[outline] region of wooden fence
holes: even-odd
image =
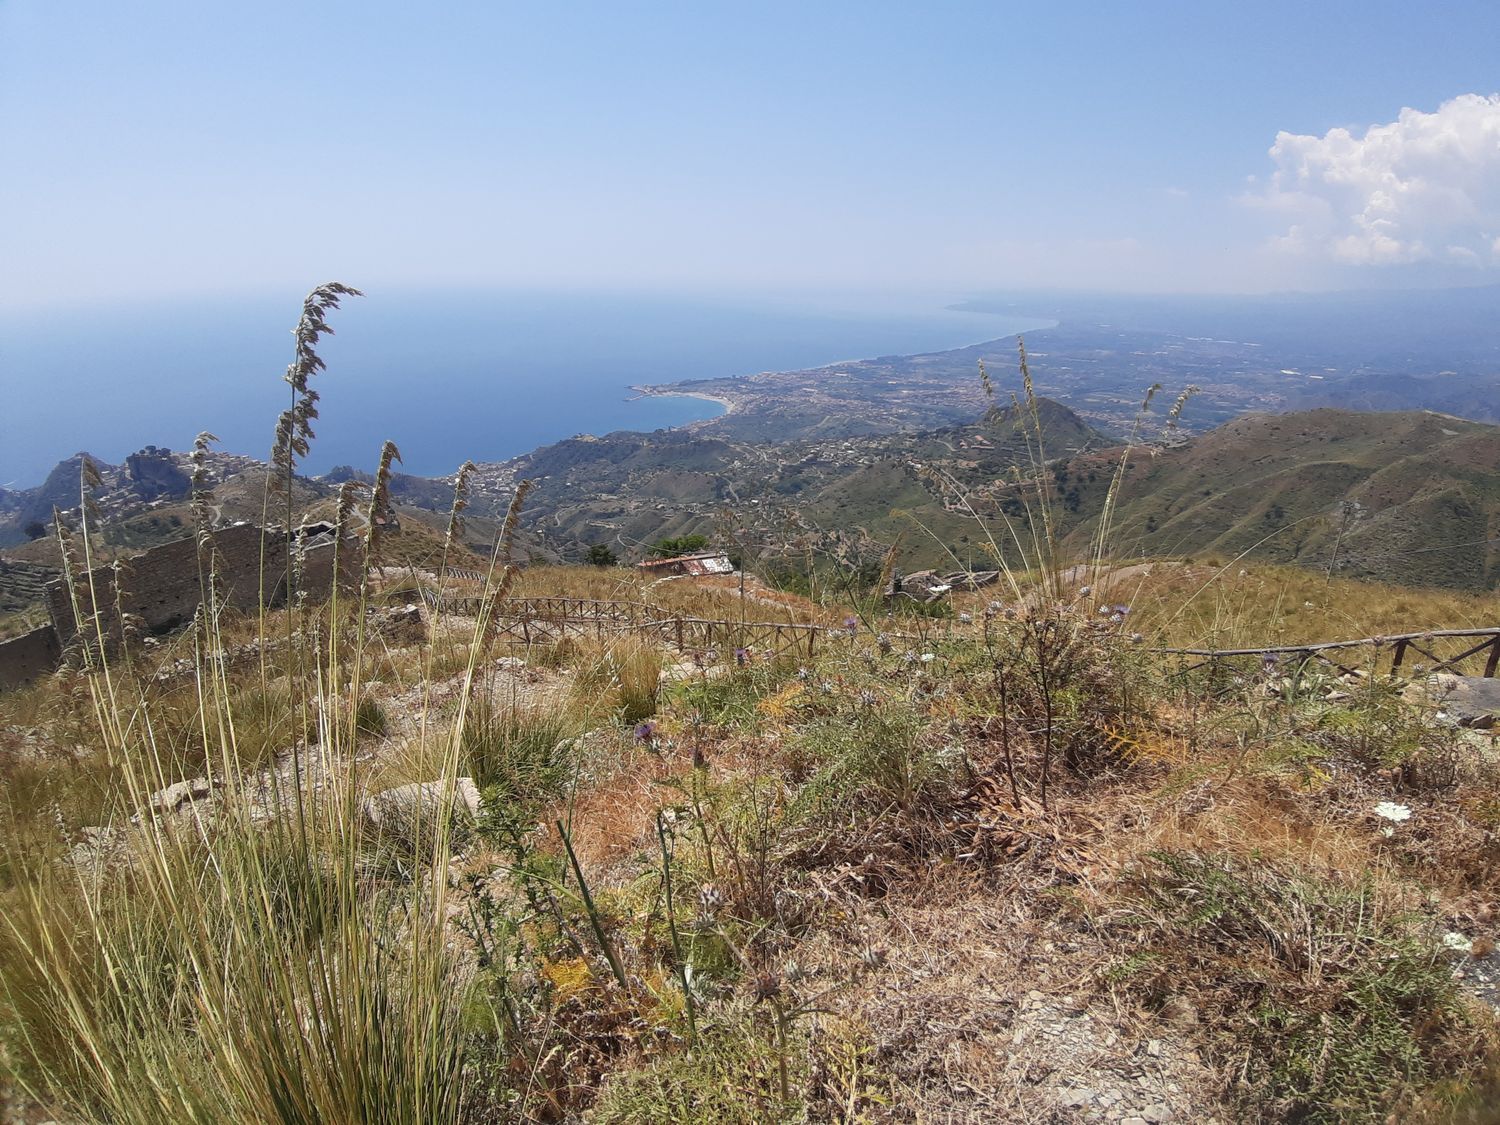
[[[1187,672],[1209,665],[1256,659],[1263,663],[1304,665],[1315,660],[1345,674],[1428,674],[1446,672],[1494,678],[1500,665],[1500,626],[1479,629],[1441,630],[1298,645],[1232,649],[1167,648],[1156,650],[1164,654],[1201,658],[1181,671]]]
[[[844,630],[811,624],[710,619],[682,615],[649,603],[560,597],[505,599],[494,606],[494,635],[527,645],[551,643],[566,637],[602,639],[629,634],[649,637],[683,652],[717,651],[724,660],[741,647],[761,655],[799,654],[811,659],[827,637],[843,635]],[[1232,649],[1160,648],[1158,654],[1198,659],[1180,670],[1184,673],[1208,666],[1250,661],[1302,667],[1314,661],[1343,674],[1430,674],[1443,671],[1494,678],[1500,668],[1500,626],[1476,629],[1440,630],[1304,644]],[[484,609],[483,597],[440,595],[424,592],[430,605],[455,614],[478,617]],[[925,636],[891,633],[890,639],[907,643],[925,641]]]
[[[647,637],[687,653],[717,650],[721,659],[729,659],[737,648],[749,650],[760,656],[790,653],[813,657],[817,651],[821,634],[837,631],[823,626],[783,622],[731,621],[682,615],[649,603],[560,597],[504,599],[493,606],[492,636],[528,646],[552,643],[565,638],[602,640],[626,634]],[[460,616],[479,617],[485,610],[483,596],[455,596],[427,592],[423,595],[433,608]]]
[[[558,597],[538,597],[534,598],[506,598],[496,604],[495,616],[544,622],[553,621],[593,622],[598,621],[626,624],[648,623],[669,615],[669,611],[657,606],[639,602]],[[477,617],[482,610],[485,599],[482,595],[457,595],[446,594],[429,597],[429,603],[455,615]]]

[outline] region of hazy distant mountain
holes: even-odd
[[[678,432],[569,439],[507,464],[507,473],[541,478],[528,512],[556,540],[630,545],[688,531],[709,531],[726,520],[774,525],[778,509],[825,528],[863,528],[888,541],[902,535],[905,565],[984,564],[992,543],[1009,544],[1003,512],[1029,537],[1024,500],[1035,488],[1014,484],[1015,472],[1033,477],[1037,455],[1044,457],[1056,528],[1076,549],[1087,545],[1120,460],[1121,448],[1063,405],[1040,400],[1043,444],[1039,454],[1008,410],[983,421],[915,434],[874,435],[767,445]],[[1248,415],[1193,437],[1162,430],[1160,403],[1130,454],[1118,494],[1110,552],[1118,557],[1241,554],[1324,569],[1337,551],[1338,573],[1414,585],[1490,589],[1500,576],[1500,527],[1500,427],[1427,412],[1381,413],[1330,410]]]
[[[1500,285],[1471,289],[1221,298],[1066,297],[1054,304],[1034,295],[973,301],[958,308],[1058,319],[1058,325],[1026,332],[1030,377],[1037,393],[1061,402],[1096,427],[1122,435],[1130,433],[1147,388],[1159,384],[1170,397],[1189,385],[1200,388],[1181,424],[1188,430],[1205,430],[1246,413],[1292,411],[1326,406],[1381,411],[1427,409],[1500,422]],[[817,368],[659,385],[654,393],[694,392],[734,404],[732,412],[694,425],[697,432],[744,440],[788,440],[928,429],[973,419],[988,403],[978,375],[982,362],[1002,404],[1023,391],[1014,336],[941,352],[860,360]]]

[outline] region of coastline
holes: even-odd
[[[652,385],[632,385],[630,389],[636,392],[637,398],[652,397],[682,397],[699,399],[717,404],[723,408],[723,413],[716,417],[721,418],[733,414],[740,406],[734,399],[702,392],[685,390],[666,390]],[[699,421],[712,421],[717,419],[703,419]],[[682,425],[692,425],[698,423],[685,423]]]

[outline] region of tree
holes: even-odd
[[[32,520],[24,526],[23,530],[29,540],[35,540],[44,536],[47,532],[47,528],[46,524],[39,520]]]
[[[606,567],[617,565],[618,557],[611,548],[603,544],[594,544],[589,547],[586,553],[586,562],[591,565]]]
[[[653,555],[659,557],[671,557],[703,551],[708,545],[708,537],[699,533],[661,539],[650,549]]]

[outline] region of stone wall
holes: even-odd
[[[140,617],[147,633],[160,634],[180,628],[191,621],[203,596],[196,540],[191,537],[149,550],[130,559],[122,576],[122,611]],[[214,532],[218,579],[224,604],[244,611],[258,607],[261,595],[262,537],[260,528],[247,522]],[[314,601],[325,599],[332,589],[333,544],[331,538],[306,549],[300,588]],[[285,602],[287,539],[272,532],[265,537],[266,596],[271,606]],[[49,609],[59,637],[65,645],[77,634],[75,613],[65,584],[59,582],[48,588]],[[108,565],[92,571],[92,588],[112,632],[118,634],[114,569]],[[340,553],[345,582],[351,585],[358,570],[360,544],[351,538]],[[78,584],[83,618],[90,616],[90,583],[86,575]]]
[[[61,646],[56,631],[50,624],[6,641],[0,641],[0,691],[15,689],[51,673],[57,668],[61,658]]]
[[[57,568],[33,563],[0,559],[0,614],[23,612],[46,602],[46,587],[59,576]]]

